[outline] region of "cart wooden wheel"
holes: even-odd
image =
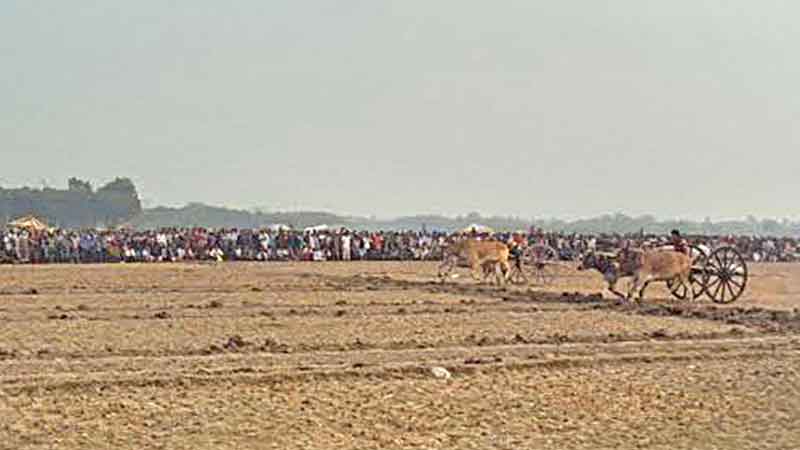
[[[748,269],[745,260],[735,248],[731,247],[721,247],[712,252],[707,261],[705,272],[706,280],[706,291],[713,302],[720,303],[730,303],[738,299],[742,294],[746,287],[748,279]]]
[[[691,246],[692,264],[692,270],[690,280],[691,287],[694,295],[694,299],[699,299],[705,293],[708,280],[706,273],[707,256],[702,249],[696,246]],[[683,283],[671,280],[666,283],[672,295],[677,299],[684,300],[688,297],[688,287]]]
[[[526,250],[523,263],[523,267],[529,272],[530,276],[537,285],[551,285],[555,280],[555,273],[554,264],[558,258],[557,253],[554,248],[543,244],[538,244],[530,247]]]
[[[552,285],[555,281],[556,276],[555,269],[553,265],[546,262],[540,262],[542,263],[537,263],[531,268],[534,278],[536,284],[541,285]]]

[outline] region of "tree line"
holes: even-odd
[[[105,227],[119,225],[141,214],[142,206],[134,183],[129,178],[118,178],[94,190],[90,182],[70,177],[67,189],[42,188],[36,189],[27,187],[19,188],[0,188],[0,218],[6,223],[22,216],[33,215],[52,226],[66,228]]]
[[[475,213],[454,217],[434,215],[407,216],[388,220],[381,220],[361,217],[343,216],[325,212],[272,212],[235,210],[194,203],[181,208],[159,208],[145,210],[134,222],[137,228],[147,229],[165,226],[195,226],[257,228],[272,224],[284,224],[294,228],[301,228],[323,224],[333,227],[344,227],[352,229],[377,231],[382,230],[422,230],[451,232],[476,224],[488,226],[496,230],[529,230],[531,226],[549,231],[568,233],[624,233],[667,234],[673,229],[679,229],[683,234],[698,235],[755,235],[785,237],[800,237],[800,222],[769,219],[759,220],[751,216],[744,220],[713,221],[709,219],[702,221],[676,220],[658,220],[652,216],[634,217],[622,214],[610,214],[592,218],[569,221],[554,219],[543,219],[493,216],[487,217]]]

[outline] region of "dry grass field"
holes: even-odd
[[[706,300],[692,304],[671,301],[662,288],[652,288],[642,305],[620,304],[605,295],[599,274],[562,270],[555,286],[498,288],[462,279],[443,285],[434,282],[434,263],[355,263],[123,265],[92,266],[0,267],[0,449],[398,449],[402,448],[549,449],[645,448],[668,449],[800,449],[800,265],[755,265],[746,295],[733,305],[717,306]],[[453,376],[438,379],[430,369],[444,367]]]

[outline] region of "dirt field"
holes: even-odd
[[[647,302],[633,306],[603,298],[600,275],[564,270],[555,286],[500,289],[461,280],[445,285],[434,283],[435,264],[421,263],[232,264],[0,267],[0,448],[5,449],[237,449],[252,448],[305,449],[485,448],[512,449],[612,448],[703,449],[800,449],[800,265],[754,265],[747,295],[732,305],[720,307],[705,300],[692,305],[668,300],[662,288],[649,289]],[[452,375],[448,380],[433,376],[432,367],[445,367]]]

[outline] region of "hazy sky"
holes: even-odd
[[[800,172],[800,3],[793,1],[718,0],[518,1],[423,0],[237,1],[58,1],[4,0],[0,6],[0,185],[64,186],[71,175],[102,183],[117,175],[133,177],[149,204],[180,205],[190,201],[249,208],[314,209],[389,217],[412,213],[478,213],[546,217],[577,217],[617,211],[671,217],[799,216]]]

